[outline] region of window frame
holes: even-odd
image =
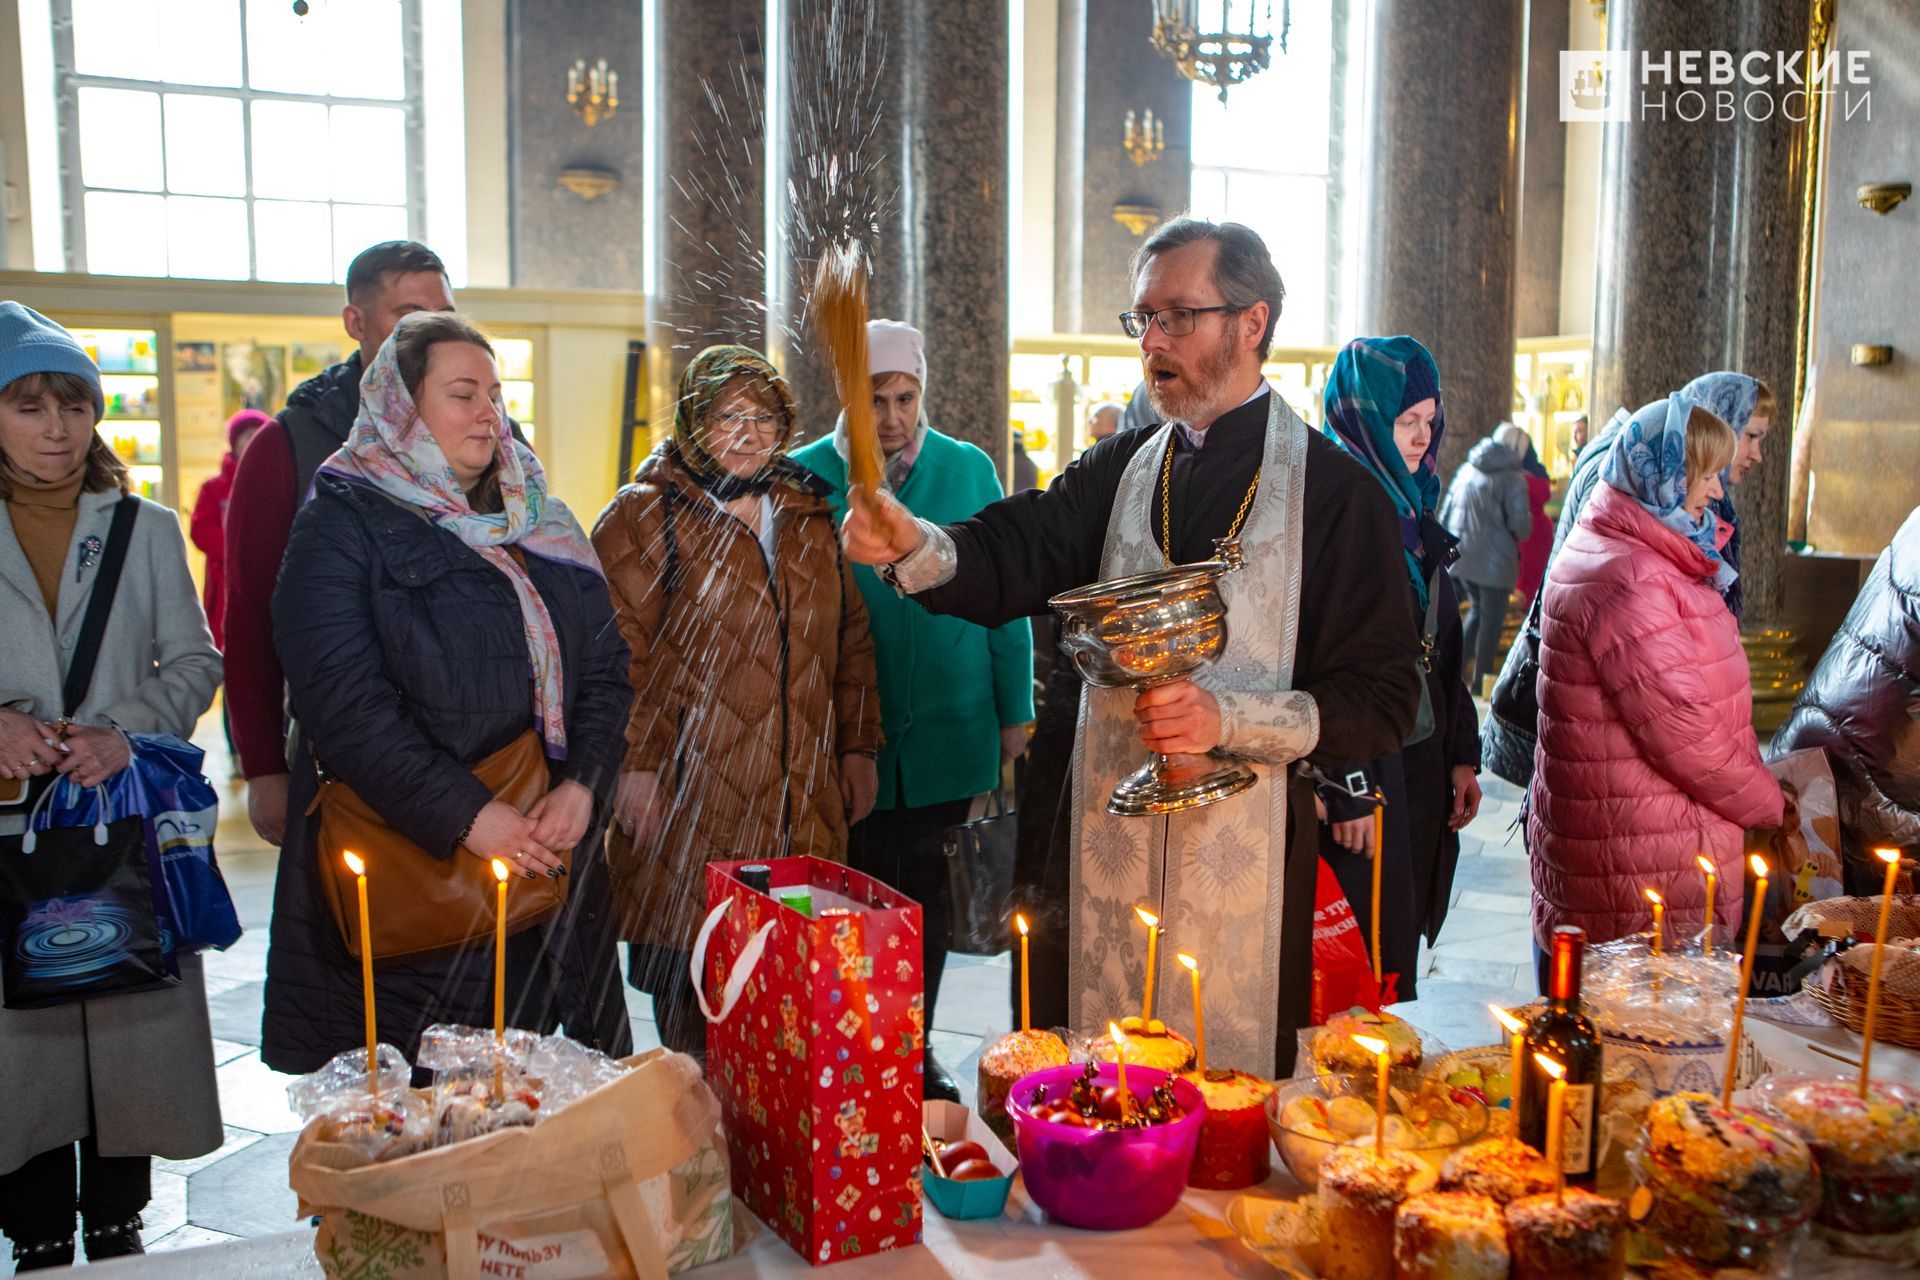
[[[253,102],[272,101],[335,106],[360,106],[402,111],[404,124],[407,236],[421,240],[425,227],[424,83],[420,0],[400,0],[404,95],[397,99],[329,96],[251,89],[246,0],[235,0],[240,45],[240,86],[215,86],[82,74],[76,71],[73,0],[51,0],[55,95],[67,270],[90,275],[87,259],[85,197],[90,190],[167,197],[177,195],[166,187],[164,96],[172,94],[227,98],[240,103],[245,191],[241,196],[213,197],[242,200],[246,208],[248,282],[260,282],[253,165]],[[80,151],[79,94],[84,87],[151,92],[161,97],[162,186],[159,192],[88,186],[84,180]],[[328,194],[330,228],[333,208],[341,205],[380,208],[397,206],[337,200]],[[169,272],[154,279],[200,278],[176,276]]]

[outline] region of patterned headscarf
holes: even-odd
[[[778,481],[807,490],[812,474],[784,456],[795,431],[796,413],[788,383],[760,353],[738,344],[708,346],[690,361],[683,373],[674,415],[672,440],[666,445],[701,487],[721,501],[767,492]],[[760,471],[750,477],[737,477],[725,469],[706,448],[708,419],[737,381],[783,421],[775,447]]]
[[[1695,403],[1681,393],[1676,393],[1642,407],[1621,429],[1602,465],[1601,480],[1632,497],[1664,525],[1677,531],[1700,549],[1714,566],[1714,586],[1724,592],[1737,576],[1716,545],[1717,516],[1709,509],[1698,521],[1683,510],[1688,486],[1686,459],[1687,422]]]
[[[1436,509],[1440,495],[1436,461],[1445,427],[1437,367],[1426,347],[1409,336],[1353,339],[1337,356],[1325,389],[1323,433],[1366,467],[1391,498],[1398,518],[1408,574],[1422,609],[1426,608],[1428,593],[1420,519]],[[1417,469],[1409,473],[1394,441],[1393,421],[1410,406],[1430,396],[1437,402],[1429,446]]]
[[[1730,426],[1738,436],[1743,436],[1755,409],[1761,383],[1751,376],[1731,371],[1716,371],[1696,377],[1682,388],[1680,394],[1712,411]],[[1721,551],[1723,559],[1738,573],[1742,562],[1741,531],[1727,472],[1723,472],[1723,485],[1727,490],[1710,505],[1717,517],[1730,528],[1730,537]],[[1738,619],[1743,612],[1743,588],[1738,578],[1722,589],[1729,608]]]
[[[534,708],[550,758],[566,758],[562,665],[559,642],[551,617],[525,569],[503,548],[511,544],[543,558],[604,573],[586,533],[564,503],[549,494],[542,467],[532,450],[511,436],[504,411],[500,411],[495,466],[503,510],[493,515],[474,511],[402,379],[390,335],[362,378],[360,408],[346,443],[323,463],[321,471],[369,485],[422,511],[433,524],[450,532],[506,575],[516,591],[534,675]]]

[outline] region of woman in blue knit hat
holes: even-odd
[[[191,578],[179,522],[173,511],[128,495],[127,468],[94,429],[104,410],[99,373],[83,348],[63,328],[16,302],[0,302],[0,654],[0,796],[24,782],[62,774],[85,786],[97,786],[129,765],[126,731],[190,736],[221,678],[221,664]],[[0,1010],[0,1223],[20,1271],[72,1264],[78,1211],[90,1260],[142,1252],[140,1213],[150,1198],[150,1157],[188,1159],[216,1150],[223,1140],[201,960],[178,953],[179,982],[165,989],[29,1010]],[[71,703],[64,692],[117,509],[125,503],[134,514],[121,573],[90,680]],[[26,805],[0,806],[0,838],[25,830]]]
[[[1427,348],[1409,336],[1354,339],[1338,355],[1325,391],[1323,432],[1369,469],[1394,504],[1401,528],[1403,560],[1379,568],[1384,580],[1402,582],[1412,591],[1423,636],[1422,708],[1412,735],[1398,754],[1325,771],[1334,781],[1318,788],[1327,823],[1321,846],[1364,930],[1370,927],[1372,801],[1355,798],[1377,791],[1386,797],[1381,933],[1383,971],[1399,976],[1389,999],[1415,999],[1419,937],[1436,938],[1449,905],[1461,829],[1475,817],[1481,797],[1477,776],[1480,751],[1476,713],[1462,678],[1463,648],[1459,606],[1446,568],[1455,554],[1455,541],[1433,516],[1441,493],[1435,465],[1445,427],[1437,369]]]

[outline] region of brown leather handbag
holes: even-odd
[[[489,862],[459,847],[447,860],[434,857],[392,828],[344,782],[331,778],[321,783],[315,801],[320,817],[317,848],[324,894],[348,950],[357,959],[361,954],[356,877],[347,867],[342,854],[354,851],[366,864],[373,957],[386,960],[443,950],[490,938],[495,928],[497,882]],[[500,800],[524,814],[549,788],[549,772],[540,734],[531,728],[478,765],[472,772]],[[509,880],[507,933],[517,933],[553,918],[565,901],[569,877],[515,876]],[[555,851],[570,871],[572,850]]]

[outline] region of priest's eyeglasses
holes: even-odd
[[[1225,305],[1202,307],[1183,307],[1165,308],[1154,311],[1132,311],[1121,313],[1118,317],[1127,336],[1134,339],[1142,338],[1156,319],[1165,334],[1170,337],[1184,337],[1194,332],[1197,316],[1207,313],[1238,313],[1248,308]]]

